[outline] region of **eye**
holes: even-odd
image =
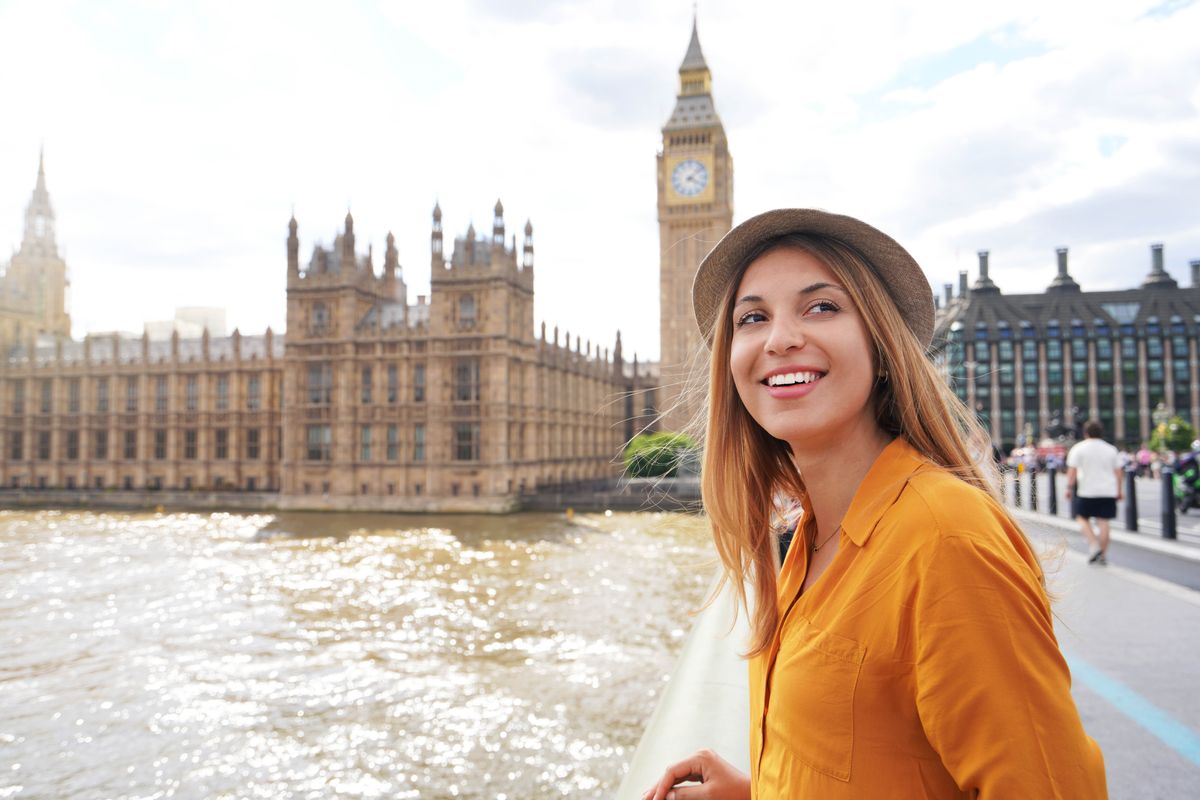
[[[735,328],[740,328],[747,324],[751,323],[764,321],[766,317],[761,311],[749,311],[735,321]]]
[[[840,307],[834,302],[826,300],[819,300],[812,304],[808,309],[806,313],[827,314],[831,314],[840,311]]]

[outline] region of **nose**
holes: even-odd
[[[807,340],[804,334],[802,323],[796,320],[785,318],[777,318],[772,320],[770,329],[764,343],[764,351],[770,354],[782,354],[794,349],[800,349],[804,347]]]

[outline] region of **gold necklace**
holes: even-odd
[[[842,527],[840,524],[832,533],[819,543],[815,543],[815,538],[810,552],[815,554],[817,552],[823,547],[835,536],[841,531]]]

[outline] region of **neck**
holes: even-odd
[[[808,442],[802,447],[792,444],[793,460],[802,477],[809,500],[810,509],[815,518],[818,530],[823,537],[836,529],[845,515],[861,482],[879,455],[894,438],[882,430],[872,419],[820,445]]]

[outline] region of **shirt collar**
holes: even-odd
[[[904,438],[898,437],[884,448],[860,484],[842,523],[843,532],[860,548],[866,544],[884,514],[897,500],[910,477],[929,464]]]

